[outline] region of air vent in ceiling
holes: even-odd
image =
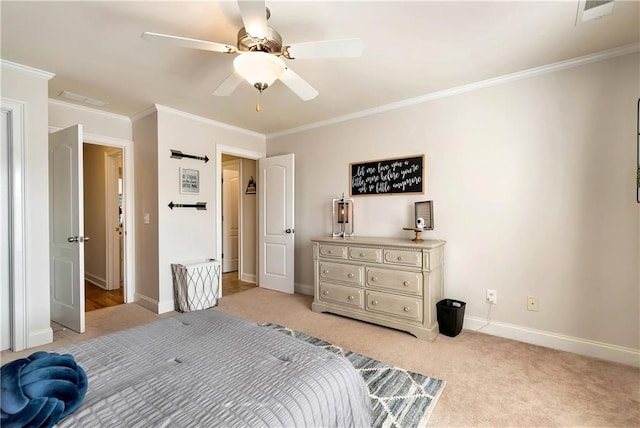
[[[614,0],[579,0],[576,22],[576,26],[586,22],[606,16],[612,13],[614,5]]]
[[[94,106],[102,107],[108,104],[108,102],[101,100],[89,97],[65,90],[60,93],[59,96],[79,102],[87,104]]]

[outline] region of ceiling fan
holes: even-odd
[[[141,37],[147,41],[228,54],[238,55],[234,60],[234,71],[214,90],[213,95],[228,97],[245,79],[261,93],[278,79],[304,100],[312,100],[319,92],[288,67],[282,59],[292,60],[300,58],[319,58],[360,57],[363,50],[363,44],[360,38],[320,41],[291,44],[283,44],[281,35],[275,30],[267,26],[267,20],[270,16],[270,11],[266,6],[264,0],[238,0],[241,15],[244,27],[239,30],[236,47],[227,44],[156,33],[144,32]]]

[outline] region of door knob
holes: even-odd
[[[89,237],[78,236],[74,236],[72,237],[68,237],[67,240],[68,242],[73,243],[88,241],[91,238]]]
[[[289,228],[284,231],[288,234],[294,233],[294,229]]]

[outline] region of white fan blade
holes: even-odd
[[[213,95],[218,96],[227,96],[231,94],[244,80],[241,76],[234,71],[217,87],[213,93]]]
[[[290,45],[286,47],[287,54],[288,59],[309,58],[323,58],[358,57],[362,55],[364,47],[363,42],[359,39],[346,39],[322,41],[299,43]]]
[[[241,14],[244,26],[247,33],[254,38],[261,39],[266,38],[267,30],[266,5],[264,0],[238,0],[238,4]]]
[[[279,79],[297,95],[303,100],[306,101],[310,100],[314,98],[319,94],[317,90],[310,85],[303,79],[288,67],[286,67],[284,72]]]
[[[150,42],[161,43],[182,47],[225,53],[236,53],[236,49],[232,46],[220,43],[206,41],[169,35],[150,32],[145,32],[140,36],[144,39]]]

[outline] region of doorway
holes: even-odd
[[[221,153],[221,180],[220,184],[221,204],[221,236],[222,282],[223,296],[247,290],[256,287],[257,266],[256,259],[257,217],[257,206],[255,184],[248,186],[250,182],[255,183],[256,168],[257,164],[256,160],[226,153]]]
[[[240,196],[239,179],[239,174],[241,159],[225,155],[223,155],[222,170],[222,252],[222,272],[227,273],[238,271],[239,245]]]
[[[123,224],[124,200],[123,161],[123,150],[119,148],[84,142],[83,146],[84,218],[84,234],[91,238],[84,246],[85,272],[85,312],[125,303],[125,298]]]

